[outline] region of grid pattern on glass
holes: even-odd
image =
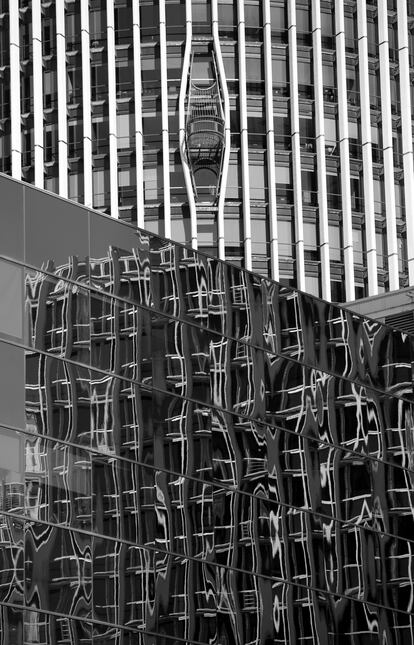
[[[3,567],[0,601],[9,618],[0,625],[11,643],[22,630],[49,645],[58,637],[74,645],[79,638],[89,645],[104,639],[117,645],[149,636],[159,642],[207,643],[209,638],[257,644],[267,638],[287,643],[300,639],[328,641],[342,633],[379,639],[389,632],[397,643],[411,639],[413,441],[412,338],[335,306],[197,252],[82,209],[84,237],[76,243],[69,218],[64,218],[50,254],[40,243],[36,218],[43,222],[46,214],[32,207],[24,215],[34,220],[26,231],[26,266],[15,260],[26,287],[25,343],[4,336],[0,350],[15,361],[13,384],[1,392],[15,395],[15,409],[26,411],[26,417],[8,418],[6,405],[0,406],[2,452],[0,487]],[[59,200],[50,196],[38,204],[55,212]],[[6,359],[0,366],[2,377],[11,371]]]

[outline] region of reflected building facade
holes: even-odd
[[[292,643],[408,643],[413,641],[413,516],[413,337],[301,292],[4,176],[0,177],[1,206],[0,229],[0,505],[0,642],[10,645],[176,645]]]
[[[142,228],[209,253],[328,300],[344,302],[414,285],[414,225],[405,208],[414,200],[411,76],[414,72],[413,0],[108,0],[67,0],[53,3],[41,0],[0,0],[0,48],[2,83],[0,89],[0,169],[8,174],[133,223]]]

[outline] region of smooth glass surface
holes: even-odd
[[[71,278],[78,280],[85,280],[85,260],[89,254],[89,230],[88,211],[76,205],[30,187],[25,187],[25,222],[26,262],[40,268],[52,271],[58,270],[64,266],[69,266],[71,270]]]
[[[0,214],[0,254],[12,258],[19,260],[23,260],[24,244],[23,221],[23,195],[25,188],[21,183],[15,181],[11,181],[9,177],[0,176],[0,193],[1,197]]]
[[[15,426],[23,429],[25,421],[23,400],[24,400],[25,367],[24,362],[24,350],[16,346],[4,342],[0,342],[0,424]]]
[[[22,267],[5,261],[0,259],[0,334],[4,334],[18,339],[22,339],[23,329],[23,271]]]

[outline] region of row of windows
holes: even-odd
[[[100,159],[108,155],[108,123],[105,111],[96,103],[107,98],[106,52],[100,47],[92,47],[91,79],[93,108],[92,135],[94,206],[108,210],[110,203],[108,159]],[[328,172],[327,178],[328,208],[334,212],[342,208],[337,165],[339,152],[336,116],[335,63],[325,51],[324,57],[326,153]],[[266,166],[262,159],[258,162],[254,154],[266,149],[266,128],[263,101],[254,94],[248,96],[248,135],[250,170],[250,199],[253,212],[257,204],[268,201]],[[134,118],[132,114],[120,112],[124,109],[119,101],[117,120],[118,150],[120,167],[118,173],[118,205],[125,210],[125,216],[134,219],[136,179],[134,160],[122,156],[135,147]],[[143,133],[144,137],[144,196],[147,203],[146,219],[148,222],[164,197],[158,173],[149,159],[160,142],[160,113],[144,99]],[[305,101],[300,102],[300,137],[302,172],[302,202],[305,208],[318,206],[318,198],[313,155],[316,147],[314,122]],[[81,160],[83,153],[83,133],[81,120],[71,117],[68,126],[68,152],[70,161],[69,196],[83,200],[83,172]],[[361,160],[362,150],[356,113],[349,109],[352,212],[356,215],[364,212],[362,177],[353,162]],[[45,188],[58,190],[58,142],[56,113],[48,112],[44,135]],[[29,182],[33,177],[33,131],[30,127],[32,82],[30,76],[23,76],[22,112],[25,116],[22,141],[24,176]],[[131,50],[126,57],[118,47],[117,52],[117,98],[132,98],[132,69]],[[286,166],[277,164],[277,179],[276,194],[278,206],[289,213],[294,201],[291,172]],[[277,151],[289,150],[291,146],[290,127],[288,113],[289,105],[282,97],[284,113],[275,115],[275,146]],[[159,81],[154,80],[154,72],[160,71],[158,47],[143,45],[143,72],[150,80],[144,82],[144,98],[147,84],[159,94]],[[180,160],[175,160],[170,166],[171,195],[173,207],[181,205],[184,214],[187,200]],[[282,57],[273,59],[274,74],[280,95],[275,93],[275,110],[281,108],[279,97],[290,93],[284,47],[277,47]],[[46,60],[43,78],[45,111],[57,106],[56,73],[51,62]],[[73,66],[67,74],[68,100],[73,114],[76,103],[81,101],[82,72],[80,66]],[[248,90],[252,92],[258,78],[264,78],[261,63],[262,47],[250,47],[247,62],[249,79]],[[171,68],[169,85],[177,92],[181,69],[182,45],[173,47],[170,42],[167,53]],[[231,161],[226,196],[228,202],[240,202],[242,193],[239,168]],[[299,59],[300,94],[304,97],[312,97],[312,66],[309,60]],[[383,164],[381,123],[372,122],[373,162]],[[375,212],[380,218],[384,213],[384,192],[382,179],[374,168]],[[351,104],[359,102],[359,94],[355,89],[358,77],[357,68],[348,63],[347,69],[348,98]],[[232,44],[222,42],[226,72],[237,79],[238,70]],[[234,149],[240,146],[236,99],[232,94],[231,128],[231,144]],[[178,146],[178,120],[172,96],[169,107],[170,144]],[[98,14],[102,7],[100,2],[91,10],[91,36],[98,37],[106,16]],[[394,165],[396,170],[402,167],[401,132],[394,129]],[[203,229],[200,223],[200,243],[214,250],[217,238],[213,229]],[[253,254],[269,260],[267,233],[264,241],[253,240]],[[1,144],[5,152],[1,169],[10,170],[10,139],[6,128]],[[396,185],[397,220],[405,217],[402,181]],[[127,16],[131,10],[131,3],[116,14],[117,28],[127,29]],[[378,74],[369,74],[373,81],[372,98],[378,106]],[[73,14],[67,40],[75,45],[70,35],[80,19]],[[378,254],[379,267],[386,269],[386,252]],[[299,8],[298,28],[301,33],[307,31]],[[396,105],[399,79],[391,79],[391,86],[394,90]],[[306,47],[299,47],[300,57],[309,56]],[[172,228],[186,230],[186,224],[177,222]],[[187,233],[179,232],[179,239],[189,241]],[[355,252],[356,264],[360,264],[361,250]],[[229,82],[230,89],[238,92],[237,83]],[[169,8],[184,9],[184,5],[170,4]],[[236,248],[236,240],[229,240],[227,246]],[[71,56],[79,56],[72,50],[67,60],[75,60]],[[148,5],[143,11],[159,11]],[[405,239],[401,236],[401,247],[405,250]],[[257,104],[253,105],[252,96],[256,96]],[[162,162],[158,153],[157,165]],[[257,3],[255,11],[261,9]]]
[[[98,48],[105,45],[106,37],[106,3],[89,11],[89,27],[90,41],[93,48]],[[115,6],[115,32],[116,44],[121,45],[129,43],[132,38],[132,5],[130,1],[126,6]],[[263,40],[263,16],[261,2],[254,5],[244,2],[246,38],[253,40]],[[166,3],[166,18],[167,37],[185,34],[186,10],[182,3]],[[80,23],[79,3],[68,5],[65,17],[65,35],[69,52],[79,45]],[[42,29],[43,55],[47,56],[56,53],[56,27],[54,11],[48,7],[43,10]],[[158,8],[151,5],[140,5],[140,24],[143,40],[152,39],[159,29],[159,17]],[[296,24],[298,43],[305,45],[311,45],[312,17],[310,8],[297,5],[296,10]],[[222,36],[235,35],[238,22],[236,5],[219,3],[219,29]],[[271,6],[271,18],[272,36],[276,39],[287,39],[288,25],[286,3],[282,3],[278,6]],[[344,22],[346,45],[349,51],[356,51],[358,41],[356,13],[345,6]],[[335,11],[333,6],[331,12],[321,11],[320,16],[324,47],[332,48],[335,38]],[[368,6],[367,21],[369,53],[378,56],[378,28],[376,15]],[[26,11],[21,17],[21,45],[26,58],[30,58],[31,36],[31,15]],[[210,6],[203,4],[193,3],[192,20],[195,26],[201,23],[207,24],[211,23]],[[390,48],[393,52],[398,51],[398,32],[395,14],[390,14],[388,21],[388,35]],[[414,53],[414,34],[409,30],[409,44],[411,52]]]

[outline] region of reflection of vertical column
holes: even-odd
[[[250,192],[248,148],[247,113],[246,63],[245,27],[244,6],[244,0],[238,0],[238,38],[239,48],[238,52],[239,58],[239,88],[240,110],[241,150],[242,178],[243,218],[243,229],[245,260],[245,266],[248,270],[252,270],[251,242]]]
[[[168,95],[167,72],[168,65],[166,39],[166,27],[165,0],[160,0],[159,5],[160,54],[160,68],[161,90],[161,126],[162,130],[163,184],[164,224],[164,228],[163,235],[169,239],[171,236],[171,218],[170,195],[170,173],[169,147],[168,124]]]
[[[42,57],[41,9],[40,0],[33,0],[32,5],[32,34],[33,78],[33,97],[34,105],[33,109],[34,117],[34,182],[36,187],[43,188],[44,184],[44,180],[43,127],[43,80]]]
[[[91,98],[90,50],[89,23],[89,4],[87,0],[81,0],[81,39],[82,61],[82,106],[83,128],[83,155],[84,177],[84,202],[86,206],[92,207],[93,200],[92,196],[93,192],[92,187],[92,153]]]
[[[11,128],[11,166],[12,176],[17,179],[21,180],[21,117],[20,94],[20,59],[19,36],[19,9],[18,2],[11,2],[9,6],[9,23],[10,31],[9,35],[10,43],[10,106]]]
[[[288,5],[288,30],[290,91],[291,111],[292,167],[294,196],[295,238],[296,260],[296,275],[297,285],[299,289],[305,290],[304,246],[303,223],[302,192],[300,151],[299,114],[298,73],[298,69],[296,39],[296,2],[293,0]]]
[[[137,224],[140,228],[144,226],[144,202],[143,169],[143,138],[142,115],[142,99],[141,94],[142,90],[141,79],[141,54],[140,31],[139,7],[137,2],[133,2],[132,6],[133,32],[134,79],[135,128],[135,143],[136,165],[137,215]]]
[[[378,23],[380,74],[380,85],[382,100],[381,105],[384,169],[384,181],[386,216],[389,290],[399,289],[397,232],[396,227],[395,204],[394,169],[393,158],[392,127],[390,75],[389,58],[388,23],[387,0],[378,0]]]
[[[214,51],[217,65],[218,79],[218,84],[220,88],[220,93],[223,100],[224,122],[224,152],[222,162],[222,169],[219,189],[218,210],[217,220],[218,238],[218,258],[225,259],[224,215],[224,205],[230,154],[230,105],[224,67],[219,40],[218,21],[218,5],[217,0],[212,0],[212,30]]]
[[[270,0],[264,0],[263,4],[264,20],[264,51],[265,73],[265,99],[266,127],[267,167],[269,206],[270,248],[271,277],[277,281],[279,277],[278,254],[277,208],[276,201],[275,153],[274,134],[272,72],[271,26]]]
[[[194,191],[185,148],[185,107],[188,84],[188,80],[191,54],[192,40],[192,5],[191,0],[186,0],[186,39],[179,99],[179,145],[185,183],[189,204],[191,228],[191,243],[193,248],[197,249],[198,242],[197,237],[197,221]]]
[[[348,114],[347,103],[346,64],[344,22],[344,7],[343,0],[338,0],[335,9],[335,21],[336,43],[338,102],[339,131],[340,151],[340,182],[342,201],[343,235],[346,300],[353,300],[355,296],[352,219],[350,177],[349,152]]]
[[[331,300],[330,271],[329,246],[328,212],[327,203],[326,170],[325,145],[324,110],[323,93],[322,54],[321,32],[320,11],[320,0],[313,0],[312,7],[313,57],[314,81],[315,115],[315,129],[317,160],[317,183],[318,189],[319,223],[320,251],[322,297],[327,300]]]
[[[108,77],[108,114],[109,136],[109,158],[110,192],[110,202],[111,216],[117,218],[118,216],[118,191],[117,134],[116,111],[117,110],[116,93],[115,53],[115,35],[114,12],[114,0],[106,0],[107,22],[107,45]]]
[[[58,136],[59,190],[60,195],[67,198],[68,194],[68,174],[67,170],[68,162],[67,137],[67,123],[66,116],[67,112],[66,79],[66,58],[65,27],[65,20],[64,3],[56,3],[56,43],[57,65],[57,86],[58,108]]]
[[[402,146],[404,177],[405,177],[404,186],[405,219],[407,231],[408,272],[410,285],[414,285],[414,222],[412,217],[408,215],[408,210],[414,202],[414,183],[412,179],[414,177],[413,158],[412,125],[411,117],[412,111],[412,105],[410,91],[410,74],[408,40],[407,7],[406,1],[398,0],[398,34],[399,56],[400,92],[401,112]]]
[[[375,229],[375,220],[374,197],[372,162],[372,146],[371,129],[369,83],[368,43],[366,11],[366,0],[361,0],[357,4],[358,30],[359,79],[361,115],[361,134],[363,169],[363,186],[367,259],[368,282],[369,295],[374,295],[378,293],[377,274],[377,255]]]

